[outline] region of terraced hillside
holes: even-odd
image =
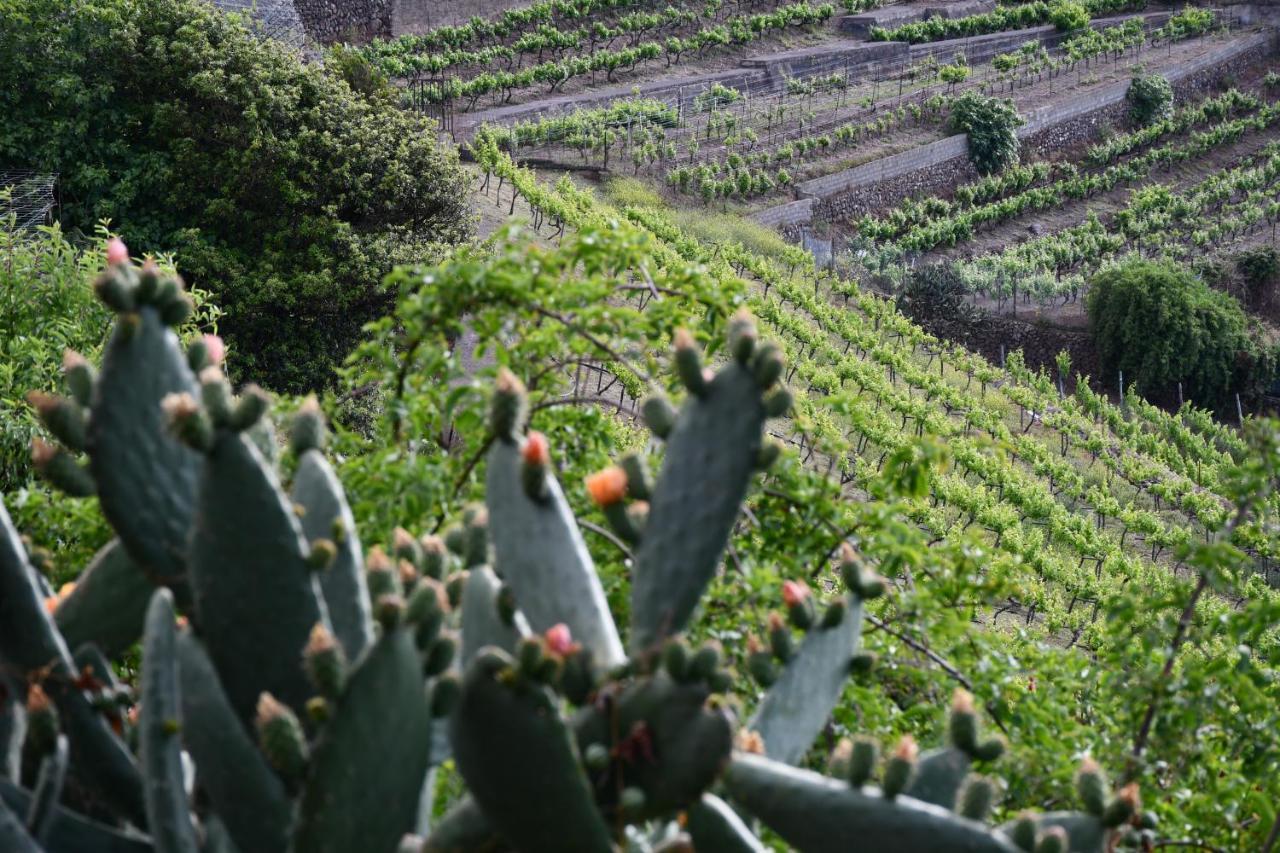
[[[798,407],[784,438],[814,469],[831,475],[853,511],[871,484],[921,437],[944,444],[953,463],[910,508],[911,522],[935,543],[975,542],[984,554],[977,581],[1000,589],[999,602],[969,610],[994,644],[1020,660],[1049,648],[1056,667],[1123,658],[1129,685],[1108,676],[1106,690],[1142,692],[1160,680],[1162,632],[1190,613],[1201,627],[1274,599],[1277,538],[1266,522],[1236,518],[1227,472],[1249,453],[1239,432],[1190,404],[1170,413],[1129,392],[1118,398],[1072,372],[1069,357],[1032,368],[1014,351],[999,364],[921,330],[873,290],[893,292],[919,263],[954,262],[972,304],[987,312],[1080,314],[1090,273],[1130,252],[1187,260],[1272,242],[1277,218],[1276,64],[1269,31],[1247,7],[1204,13],[1115,6],[1085,28],[1063,32],[1042,19],[1023,29],[986,22],[897,30],[879,29],[858,37],[850,20],[796,19],[813,46],[770,54],[747,38],[731,39],[723,54],[747,57],[736,70],[720,70],[707,51],[665,55],[665,76],[629,90],[588,71],[576,97],[526,86],[494,108],[472,98],[453,118],[454,134],[471,143],[488,197],[502,210],[527,205],[545,237],[604,226],[620,217],[651,240],[660,264],[703,264],[723,292],[737,293],[785,345]],[[1023,117],[1021,163],[988,177],[974,173],[949,125],[951,107],[965,92],[1008,98]],[[750,216],[793,238],[817,231],[835,244],[821,271],[801,248],[724,240],[725,228],[699,224],[699,208],[719,223]],[[1235,586],[1209,590],[1186,556],[1224,533],[1250,554],[1250,568]],[[1143,127],[1127,122],[1126,90],[1137,73],[1165,77],[1175,86],[1175,110]],[[620,193],[616,209],[586,187],[613,174],[647,181],[651,195]],[[1203,633],[1196,642],[1197,666],[1215,667],[1235,652]],[[1119,741],[1134,731],[1133,716],[1094,724]],[[875,14],[907,20],[911,6],[888,6]],[[930,579],[903,576],[896,581],[907,593]],[[987,33],[948,41],[968,25]]]

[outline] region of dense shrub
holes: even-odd
[[[105,262],[103,252],[81,253],[66,240],[60,229],[55,227],[29,233],[16,230],[6,222],[0,249],[0,492],[12,491],[30,479],[30,440],[39,431],[24,397],[30,390],[55,390],[60,384],[60,369],[64,350],[70,348],[96,359],[106,333],[109,315],[95,297],[89,284]]]
[[[981,174],[992,174],[1018,161],[1019,145],[1016,130],[1024,123],[1011,100],[992,98],[970,91],[959,96],[952,104],[951,125],[953,133],[967,133],[970,160]]]
[[[1266,382],[1274,371],[1274,355],[1264,351],[1251,334],[1249,323],[1239,303],[1227,294],[1211,289],[1205,282],[1186,269],[1170,263],[1131,259],[1094,276],[1086,305],[1100,359],[1107,372],[1124,371],[1126,385],[1135,383],[1140,393],[1163,392],[1178,381],[1191,399],[1210,404],[1222,402],[1230,392]]]
[[[58,172],[63,223],[86,230],[107,216],[136,250],[172,249],[187,280],[210,288],[227,313],[225,323],[241,372],[282,389],[324,383],[334,362],[349,350],[363,324],[384,312],[389,303],[378,283],[396,262],[429,259],[439,243],[456,241],[468,232],[466,178],[452,150],[437,143],[434,125],[396,109],[384,98],[355,95],[339,73],[301,62],[294,52],[254,36],[244,23],[196,0],[0,0],[0,163]]]
[[[1090,20],[1089,11],[1080,3],[1063,0],[1053,4],[1049,11],[1049,19],[1060,31],[1068,32],[1080,29],[1088,25]]]
[[[1136,125],[1146,125],[1170,118],[1173,114],[1173,91],[1169,81],[1156,73],[1134,77],[1126,95],[1129,105],[1130,117]]]

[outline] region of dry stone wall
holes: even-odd
[[[968,162],[966,137],[958,135],[831,175],[797,184],[797,196],[813,200],[812,214],[815,219],[827,221],[845,220],[898,203],[904,199],[934,194],[977,176]],[[1024,156],[1031,157],[1096,139],[1105,129],[1121,124],[1128,109],[1124,99],[1129,81],[1121,81],[1098,92],[1032,114],[1018,133],[1023,141]],[[1167,75],[1179,100],[1201,96],[1222,81],[1243,73],[1275,51],[1275,33],[1264,32],[1224,45],[1193,62],[1180,66]]]
[[[292,0],[294,5],[308,35],[314,40],[323,44],[338,42],[362,43],[374,37],[391,35],[391,0]]]

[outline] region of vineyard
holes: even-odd
[[[65,133],[55,225],[28,229],[9,216],[0,274],[0,816],[0,853],[506,853],[839,853],[1150,853],[1167,850],[1280,852],[1280,306],[1280,12],[1134,0],[838,0],[554,0],[492,5],[462,24],[383,34],[298,56],[196,0],[92,0],[52,15],[56,0],[15,0],[0,21],[0,64],[30,75],[33,53],[75,55],[78,76],[7,88],[14,114],[0,144]],[[285,338],[359,334],[324,359],[321,381],[277,380],[238,325],[246,315]],[[139,86],[127,71],[174,67],[172,85]],[[201,243],[205,220],[240,212],[244,223]],[[310,95],[324,87],[348,99],[337,122]],[[252,271],[261,294],[219,286]],[[92,223],[69,213],[97,193]]]

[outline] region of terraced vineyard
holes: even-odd
[[[23,230],[8,217],[0,306],[0,410],[16,416],[0,438],[0,853],[504,852],[1110,853],[1176,850],[1280,852],[1280,417],[1280,9],[1264,5],[1184,6],[1145,0],[733,0],[489,2],[465,24],[385,36],[446,9],[391,4],[365,44],[331,46],[320,64],[197,2],[15,0],[0,16],[0,66],[19,79],[48,53],[78,71],[5,89],[15,111],[0,151],[56,137],[65,205],[138,220]],[[246,318],[288,340],[270,360],[239,335]],[[333,344],[299,380],[293,336]]]
[[[861,509],[894,467],[933,442],[951,462],[905,510],[905,520],[932,544],[979,548],[981,564],[949,604],[983,626],[984,665],[1007,671],[990,660],[1040,660],[1047,670],[1118,661],[1127,675],[1107,674],[1097,687],[1126,710],[1089,724],[1117,750],[1157,762],[1170,741],[1151,750],[1150,691],[1164,679],[1170,633],[1199,625],[1195,654],[1177,659],[1197,684],[1239,651],[1203,630],[1278,601],[1277,538],[1267,519],[1279,508],[1274,494],[1256,518],[1244,517],[1232,496],[1232,470],[1250,455],[1238,431],[1191,404],[1169,412],[1128,391],[1118,399],[1073,372],[1066,352],[1052,365],[1031,366],[1014,350],[1000,364],[922,330],[868,286],[894,290],[921,264],[952,262],[974,304],[998,314],[1030,305],[1081,307],[1092,274],[1131,253],[1184,260],[1270,240],[1279,214],[1275,122],[1280,113],[1270,57],[1237,74],[1209,73],[1161,119],[1113,130],[1053,143],[1053,113],[1126,86],[1135,69],[1158,76],[1235,50],[1254,31],[1179,13],[1148,22],[1137,16],[970,61],[940,37],[885,78],[869,67],[784,76],[771,91],[711,82],[690,93],[655,91],[478,127],[470,143],[487,195],[503,209],[528,204],[535,225],[552,238],[605,227],[638,231],[660,270],[700,264],[718,294],[738,294],[788,355],[787,380],[797,394],[794,418],[778,435],[812,471],[838,486],[850,530],[865,522]],[[963,93],[1009,97],[1041,135],[1017,164],[988,176],[969,175],[934,194],[864,202],[866,212],[844,218],[820,213],[827,199],[815,198],[800,228],[824,228],[842,250],[822,268],[799,246],[771,246],[745,231],[741,243],[720,237],[734,216],[791,208],[802,183],[947,140],[950,104]],[[1212,587],[1187,559],[1222,536],[1248,554],[1248,568],[1232,583]],[[879,618],[926,611],[932,583],[951,590],[955,576],[936,568],[895,578],[898,601]],[[949,633],[939,621],[931,632],[933,663],[973,658],[973,637]],[[648,181],[648,192],[596,190],[582,185],[611,172]],[[1246,713],[1217,731],[1242,747],[1252,738]],[[884,564],[893,565],[892,542],[865,543]],[[638,396],[643,383],[623,371],[619,379]],[[711,205],[713,225],[697,221],[700,205]],[[696,313],[696,294],[666,293],[686,300]],[[582,177],[553,177],[559,167]]]

